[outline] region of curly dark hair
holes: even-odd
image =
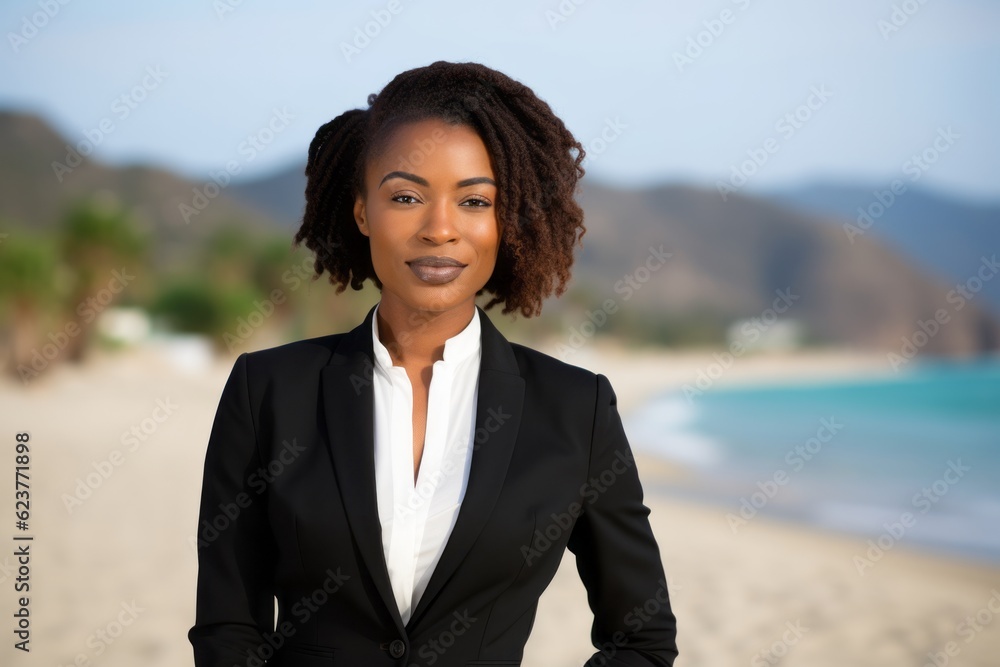
[[[488,290],[493,296],[484,308],[503,303],[502,314],[518,311],[528,318],[540,313],[543,300],[552,293],[563,294],[569,279],[574,247],[585,233],[583,210],[573,197],[583,172],[584,149],[547,104],[536,96],[530,88],[500,72],[477,63],[437,62],[397,74],[379,93],[368,95],[368,109],[350,109],[319,128],[308,149],[306,207],[293,245],[304,243],[315,255],[315,280],[326,270],[339,295],[349,285],[359,291],[369,277],[381,291],[382,285],[373,268],[369,240],[357,227],[353,213],[355,197],[364,191],[364,167],[369,157],[376,155],[399,124],[433,118],[472,128],[481,137],[492,160],[498,186],[497,215],[502,229],[495,270],[477,296]]]

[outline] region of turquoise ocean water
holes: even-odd
[[[691,474],[680,482],[656,490],[708,501],[720,508],[720,519],[738,531],[759,514],[783,517],[826,528],[861,535],[885,546],[900,544],[1000,563],[1000,360],[913,362],[897,375],[878,379],[711,389],[689,399],[680,391],[662,392],[624,420],[633,448],[685,465]]]

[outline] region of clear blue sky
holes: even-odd
[[[114,130],[104,135],[96,157],[117,164],[143,160],[198,178],[234,159],[244,161],[244,175],[258,175],[304,160],[307,145],[318,126],[349,108],[360,107],[397,72],[440,59],[481,61],[524,82],[550,103],[584,145],[591,145],[615,121],[614,140],[588,164],[590,175],[628,187],[677,179],[713,186],[770,138],[772,151],[745,187],[765,190],[821,179],[881,185],[906,176],[906,160],[934,146],[939,129],[951,127],[955,136],[921,175],[921,184],[958,195],[1000,201],[1000,3],[989,0],[826,0],[819,2],[744,0],[629,2],[555,0],[491,3],[410,0],[340,3],[249,0],[180,0],[152,3],[117,0],[6,0],[0,9],[0,106],[38,112],[74,142],[109,118]],[[240,143],[267,125],[276,108],[293,116],[271,144],[247,162]],[[364,47],[348,59],[342,51],[373,18],[372,12],[392,17]],[[149,88],[124,118],[122,97],[145,79]],[[805,122],[777,124],[798,109]],[[800,109],[814,89],[830,93],[812,97],[813,109]],[[158,83],[146,75],[147,67],[163,73]],[[913,11],[897,15],[893,26],[893,4]],[[700,38],[703,51],[684,52]],[[560,6],[574,10],[559,17]]]

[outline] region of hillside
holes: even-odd
[[[783,293],[792,299],[783,316],[799,320],[811,342],[898,351],[904,338],[910,339],[919,326],[944,311],[948,318],[921,350],[940,355],[967,355],[1000,348],[1000,324],[977,299],[957,305],[950,282],[911,261],[873,234],[864,234],[851,243],[838,225],[827,224],[823,215],[749,196],[732,196],[724,203],[713,190],[671,184],[631,192],[584,180],[579,198],[586,212],[587,232],[575,263],[571,293],[546,303],[546,314],[562,315],[562,328],[609,298],[619,305],[629,300],[627,314],[610,318],[607,330],[651,331],[684,326],[701,332],[703,340],[719,340],[726,327],[743,318],[761,317]],[[181,207],[196,205],[196,192],[206,192],[206,184],[188,181],[150,165],[113,168],[87,160],[58,179],[51,163],[66,160],[67,143],[35,116],[0,112],[0,218],[8,224],[50,227],[76,198],[97,192],[110,192],[133,210],[154,238],[154,263],[158,268],[181,265],[214,226],[234,221],[251,230],[292,235],[302,213],[304,184],[302,164],[253,182],[234,182],[203,201],[206,205],[186,223]],[[653,272],[644,273],[647,260],[660,248],[671,257]],[[945,238],[933,231],[941,255],[970,240]],[[627,276],[646,278],[637,289],[620,289]],[[920,219],[920,228],[939,229],[941,220]]]
[[[723,203],[714,190],[676,185],[633,191],[618,190],[585,180],[580,192],[588,227],[574,270],[574,282],[615,299],[614,281],[641,265],[650,247],[662,245],[674,257],[650,283],[634,293],[634,303],[649,313],[663,313],[674,319],[693,318],[711,324],[758,316],[771,305],[780,289],[800,296],[787,315],[802,319],[811,340],[894,351],[937,311],[945,308],[949,320],[923,349],[936,354],[964,354],[1000,348],[1000,329],[989,298],[968,300],[960,310],[953,292],[954,281],[968,279],[977,267],[979,254],[1000,245],[994,238],[1000,227],[986,224],[990,211],[978,219],[971,215],[967,224],[949,227],[961,205],[954,202],[925,210],[916,195],[892,214],[900,220],[915,206],[911,224],[898,223],[902,229],[919,228],[927,239],[920,252],[906,252],[915,244],[896,246],[893,240],[871,232],[850,240],[840,227],[843,219],[776,200],[738,195]],[[301,214],[305,181],[302,164],[279,171],[268,178],[234,184],[232,195],[270,212],[291,229]],[[990,294],[1000,294],[999,280],[989,286]],[[643,321],[654,324],[656,318],[648,314]],[[546,309],[561,309],[553,303]]]
[[[948,301],[950,287],[932,279],[875,240],[864,236],[851,245],[840,229],[818,223],[812,217],[760,199],[738,196],[724,202],[712,191],[674,185],[630,193],[590,185],[582,195],[592,230],[593,259],[597,265],[637,263],[643,247],[661,243],[675,255],[651,289],[640,293],[641,303],[652,308],[681,312],[714,311],[731,319],[756,316],[770,306],[779,290],[789,290],[799,297],[787,314],[801,320],[816,340],[893,351],[900,347],[902,337],[911,338],[921,320],[933,319],[936,312],[944,308],[950,317],[923,349],[940,354],[964,354],[1000,347],[1000,336],[996,318],[982,311],[976,302],[968,302],[960,309]]]
[[[990,256],[1000,250],[1000,204],[964,202],[908,183],[896,194],[884,186],[875,188],[818,183],[803,187],[776,191],[771,195],[775,200],[816,215],[818,220],[841,228],[845,236],[863,233],[881,241],[914,262],[918,266],[951,282],[962,282],[975,274],[983,256]],[[1000,280],[985,283],[981,295],[985,306],[995,314],[1000,314]]]
[[[182,263],[191,251],[192,245],[201,242],[217,225],[233,222],[258,233],[275,228],[272,218],[230,197],[229,187],[216,189],[214,183],[187,181],[163,169],[145,165],[113,168],[83,157],[77,166],[72,166],[78,153],[46,124],[36,116],[0,111],[0,218],[5,224],[26,225],[38,230],[50,229],[77,200],[99,194],[113,197],[130,209],[141,225],[155,240],[156,250],[152,258],[158,268]]]

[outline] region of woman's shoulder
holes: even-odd
[[[319,368],[328,364],[340,341],[347,333],[342,332],[310,338],[297,340],[274,346],[244,353],[248,367],[252,367],[255,373],[269,375],[286,371],[302,372],[310,368]]]
[[[562,359],[523,344],[511,342],[510,344],[518,363],[522,376],[528,380],[552,384],[565,387],[570,386],[583,386],[592,387],[596,381],[598,374],[586,368],[572,364]]]
[[[524,379],[526,388],[526,400],[530,400],[545,410],[549,409],[559,411],[569,404],[578,408],[582,406],[616,405],[617,401],[616,393],[607,376],[584,367],[575,365],[557,357],[518,343],[511,343],[511,347],[520,369],[520,375]]]

